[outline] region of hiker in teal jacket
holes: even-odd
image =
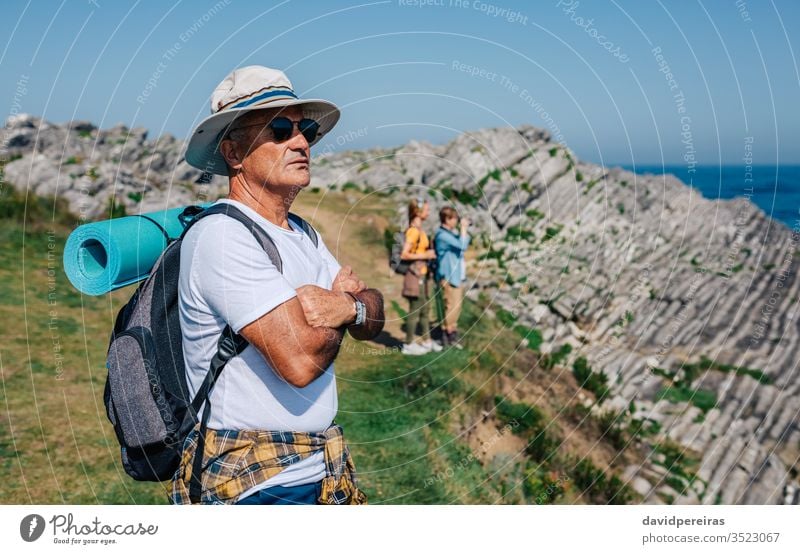
[[[457,322],[461,311],[466,277],[464,255],[471,239],[467,232],[469,221],[464,217],[458,226],[459,217],[456,210],[449,205],[440,210],[441,227],[436,232],[434,238],[434,247],[437,256],[436,279],[444,305],[442,328],[443,343],[460,348]]]

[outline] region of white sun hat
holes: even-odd
[[[224,159],[218,149],[219,142],[230,128],[234,119],[246,112],[253,110],[286,106],[299,105],[303,107],[303,117],[316,120],[320,125],[316,139],[309,143],[311,147],[335,126],[340,116],[339,108],[329,101],[318,99],[301,99],[294,93],[291,82],[281,70],[254,65],[233,70],[215,89],[211,97],[211,114],[196,127],[190,139],[185,156],[186,161],[192,166],[211,173],[228,176],[228,171]]]

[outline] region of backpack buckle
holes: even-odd
[[[223,332],[218,342],[218,351],[221,357],[226,360],[231,358],[237,355],[237,343],[233,336]]]
[[[195,216],[204,211],[204,210],[201,206],[191,205],[193,206],[187,206],[178,216],[178,220],[185,229],[191,222]]]

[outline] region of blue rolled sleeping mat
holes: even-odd
[[[185,214],[186,206],[168,210],[124,217],[85,224],[72,231],[67,240],[64,252],[64,269],[69,280],[75,288],[87,295],[98,296],[145,279],[153,266],[170,241],[179,238],[190,218],[191,208]],[[206,208],[212,204],[200,204],[199,208]]]

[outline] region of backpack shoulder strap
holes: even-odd
[[[209,369],[188,410],[182,426],[187,431],[196,424],[198,411],[205,404],[206,408],[201,419],[195,454],[192,463],[192,476],[189,489],[190,503],[200,503],[202,491],[202,465],[205,449],[205,435],[210,414],[210,392],[228,361],[242,353],[248,345],[247,341],[240,335],[233,332],[230,326],[226,325],[220,336],[217,347],[217,351],[211,360]],[[266,231],[235,206],[222,202],[202,211],[197,211],[196,207],[187,208],[182,215],[181,221],[186,223],[181,236],[181,240],[191,227],[201,219],[214,214],[224,214],[242,223],[252,234],[282,274],[282,261],[276,245]]]
[[[317,233],[313,227],[304,219],[300,216],[294,213],[290,212],[288,214],[288,218],[293,221],[302,228],[302,229],[311,239],[315,247],[318,247],[319,238]]]
[[[216,214],[224,214],[240,222],[248,229],[276,267],[282,274],[282,261],[276,245],[267,232],[237,207],[226,203],[216,204],[196,214],[187,222],[182,234],[180,238],[183,238],[190,228],[200,220],[208,216]]]
[[[241,354],[249,344],[241,335],[234,333],[230,325],[226,325],[218,341],[217,351],[211,360],[209,369],[198,391],[190,405],[183,423],[183,428],[187,434],[197,421],[197,414],[204,403],[206,407],[200,420],[200,427],[197,439],[196,449],[192,463],[192,472],[189,489],[190,503],[195,504],[200,503],[202,492],[202,465],[205,452],[205,438],[210,412],[210,392],[226,364],[233,358]]]

